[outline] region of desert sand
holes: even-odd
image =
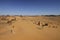
[[[0,16],[0,40],[60,40],[60,16],[53,17],[45,16]]]

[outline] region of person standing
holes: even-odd
[[[14,27],[15,26],[12,26],[11,31],[11,33],[15,34]]]

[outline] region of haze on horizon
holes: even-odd
[[[60,0],[0,0],[0,15],[60,15]]]

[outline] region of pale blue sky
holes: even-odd
[[[60,0],[0,0],[0,15],[60,15]]]

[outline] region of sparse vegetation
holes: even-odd
[[[12,23],[12,21],[7,21],[7,24],[11,25]]]
[[[52,26],[52,28],[55,28],[55,26]]]
[[[57,26],[52,26],[52,28],[57,28]]]
[[[58,15],[45,15],[43,16],[52,17],[56,17]]]
[[[12,21],[16,21],[16,18],[12,19],[10,20]]]
[[[36,24],[40,26],[40,21]]]
[[[50,35],[51,32],[51,35],[55,35],[56,32],[58,32],[59,35],[59,26],[60,26],[59,22],[60,23],[60,20],[59,21],[58,20],[53,21],[53,18],[55,19],[56,17],[53,17],[53,18],[51,17],[52,19],[50,20],[50,17],[47,18],[47,17],[45,17],[44,16],[42,17],[42,16],[39,17],[39,16],[36,17],[35,15],[34,17],[32,16],[31,18],[30,16],[26,16],[26,17],[20,17],[20,16],[10,16],[10,17],[6,16],[5,19],[2,17],[0,19],[3,18],[2,20],[0,20],[0,29],[2,29],[2,30],[0,30],[1,35],[8,37],[7,36],[10,36],[12,34],[12,35],[19,35],[19,36],[17,36],[17,37],[25,36],[26,37],[26,36],[28,34],[30,37],[31,35],[35,38],[34,36],[36,36],[37,38],[40,38],[41,36],[43,36],[44,33],[44,38],[45,38],[45,34]],[[8,19],[8,20],[5,20],[5,19]],[[13,37],[13,39],[16,37]],[[6,31],[3,30],[5,29]],[[4,32],[6,32],[5,34]],[[8,35],[8,33],[10,34]],[[58,29],[56,30],[56,29]],[[1,31],[3,31],[1,32]],[[34,33],[36,33],[34,34]],[[20,36],[20,35],[22,35]],[[38,36],[40,36],[38,37]],[[59,17],[58,17],[59,18]],[[58,21],[58,22],[57,22]],[[15,22],[15,23],[14,22]],[[6,28],[7,27],[7,28]],[[5,28],[6,28],[6,29]],[[7,32],[6,32],[7,31]],[[30,35],[29,35],[30,34]],[[7,35],[7,36],[6,36]],[[34,39],[35,40],[35,39]],[[38,40],[38,39],[37,40]],[[40,40],[40,39],[39,40]]]
[[[44,26],[48,26],[48,23],[44,23],[46,24],[42,24],[42,28]]]
[[[8,20],[6,17],[2,17],[1,20]]]

